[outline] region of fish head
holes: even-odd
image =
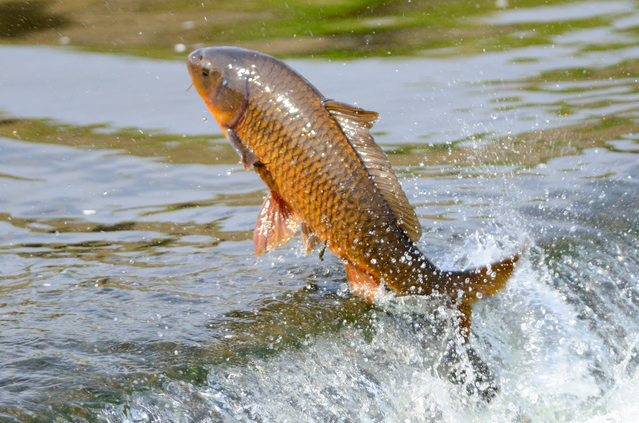
[[[247,82],[251,75],[250,66],[244,66],[249,61],[247,55],[252,52],[243,49],[231,47],[212,47],[195,50],[188,56],[187,63],[188,69],[195,87],[222,128],[232,128],[240,119],[246,107],[247,99]]]

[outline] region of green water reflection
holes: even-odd
[[[183,51],[202,45],[236,45],[280,56],[349,57],[366,57],[396,55],[419,55],[437,49],[439,54],[472,54],[538,45],[551,45],[555,37],[578,30],[606,27],[612,19],[624,14],[617,9],[599,15],[582,17],[558,16],[556,20],[500,22],[493,23],[485,20],[506,10],[576,4],[580,1],[550,0],[484,0],[470,2],[465,0],[393,1],[388,0],[332,1],[325,0],[297,1],[272,0],[268,1],[242,0],[238,1],[132,0],[111,0],[107,1],[85,1],[80,9],[72,2],[32,2],[0,1],[0,42],[15,44],[32,44],[69,45],[97,51],[121,52],[148,57],[184,57]],[[633,45],[631,41],[602,45],[593,40],[584,50],[621,48]],[[637,33],[637,27],[619,29],[620,35]]]

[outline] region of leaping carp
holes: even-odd
[[[379,117],[377,113],[325,98],[311,83],[280,60],[254,51],[231,47],[197,49],[188,56],[187,64],[194,85],[230,142],[239,154],[245,170],[253,169],[267,185],[269,192],[258,215],[254,235],[255,251],[257,255],[288,242],[300,226],[305,245],[320,241],[341,259],[352,293],[372,303],[384,285],[400,295],[429,295],[435,293],[447,295],[463,314],[461,330],[467,337],[470,324],[470,304],[482,297],[494,294],[504,286],[520,256],[519,252],[497,263],[464,271],[439,269],[426,258],[416,245],[421,235],[421,226],[385,154],[370,135],[370,128]]]

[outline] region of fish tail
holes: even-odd
[[[446,276],[439,282],[439,291],[448,295],[455,302],[460,313],[459,320],[459,332],[466,342],[470,334],[472,308],[471,304],[487,296],[494,295],[505,287],[506,283],[512,274],[518,261],[523,253],[525,246],[522,246],[517,252],[502,260],[484,267],[480,267],[462,271],[442,272]]]
[[[456,306],[460,313],[458,318],[459,332],[466,341],[470,333],[472,308],[471,304],[487,296],[493,295],[504,288],[522,254],[527,246],[523,245],[510,256],[498,262],[485,266],[462,271],[448,271],[439,269],[425,258],[416,247],[411,250],[412,255],[422,263],[418,282],[411,284],[387,284],[394,291],[400,296],[409,295],[429,295],[435,293],[442,294],[449,298],[452,304]],[[380,286],[383,286],[381,278],[347,260],[343,260],[347,277],[352,293],[372,304],[380,295]]]
[[[486,266],[463,271],[457,271],[443,272],[446,276],[440,286],[440,290],[454,298],[459,298],[462,304],[471,304],[487,296],[493,295],[503,289],[507,281],[513,272],[521,254],[522,253],[518,252],[498,262]]]
[[[447,297],[452,305],[456,307],[459,312],[458,321],[459,332],[466,341],[470,333],[472,308],[471,304],[485,297],[495,294],[504,288],[515,268],[517,263],[527,247],[527,242],[520,245],[519,249],[511,255],[502,260],[483,267],[478,267],[461,271],[439,269],[422,255],[419,257],[422,263],[420,267],[421,271],[419,281],[411,285],[397,289],[398,295],[428,295],[436,293]],[[412,250],[415,256],[422,253]]]

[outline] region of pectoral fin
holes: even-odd
[[[229,128],[225,128],[225,133],[231,144],[239,155],[240,155],[243,166],[245,170],[249,170],[253,165],[259,162],[258,158],[249,146],[247,146],[233,130]]]
[[[275,192],[271,190],[267,196],[258,215],[254,235],[255,252],[257,256],[273,248],[286,244],[293,236],[299,225],[299,220],[297,215],[283,199]]]

